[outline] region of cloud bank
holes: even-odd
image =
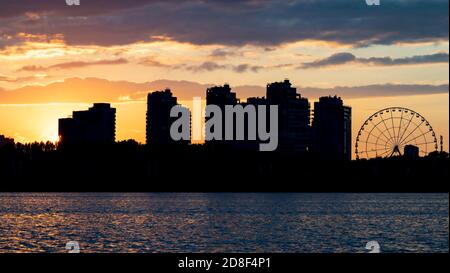
[[[107,0],[85,1],[79,6],[66,6],[63,0],[23,0],[19,1],[1,1],[0,18],[0,48],[9,45],[20,44],[24,38],[17,33],[25,33],[33,35],[61,35],[69,45],[123,45],[137,42],[167,39],[201,45],[219,44],[240,46],[250,44],[270,47],[290,42],[315,40],[357,46],[365,46],[377,44],[413,43],[447,41],[449,36],[448,0],[397,0],[383,1],[382,6],[367,6],[364,0],[295,0],[210,0],[206,1],[194,0]]]
[[[41,71],[47,71],[55,69],[70,69],[81,68],[91,66],[104,65],[108,65],[127,64],[128,62],[127,60],[123,58],[119,58],[119,59],[108,60],[88,61],[77,61],[60,63],[49,66],[43,67],[45,66],[32,65],[28,65],[21,68],[18,71],[36,72]]]
[[[158,90],[162,90],[169,87],[180,100],[190,100],[194,97],[205,97],[206,89],[214,84],[201,84],[196,82],[184,81],[160,80],[143,83],[139,83],[123,81],[112,81],[96,78],[70,78],[63,81],[50,84],[46,86],[27,86],[13,90],[4,90],[0,89],[0,104],[7,104],[47,103],[60,102],[84,102],[88,103],[99,102],[119,102],[126,98],[130,100],[145,100],[147,93]],[[331,88],[298,87],[298,92],[303,96],[313,99],[323,96],[332,95],[337,95],[347,99],[354,98],[377,97],[404,96],[418,95],[445,94],[449,93],[449,84],[437,85],[403,84],[380,84],[378,85],[357,86],[351,87],[339,86]],[[266,90],[264,86],[232,86],[238,97],[242,99],[259,96],[265,96]]]
[[[340,53],[334,54],[326,58],[321,59],[311,62],[307,63],[303,63],[299,68],[318,68],[332,66],[342,65],[352,63],[368,65],[379,66],[413,65],[424,64],[445,63],[449,62],[449,53],[439,53],[428,55],[419,55],[410,57],[398,58],[385,57],[381,57],[359,58],[351,53]]]

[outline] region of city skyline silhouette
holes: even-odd
[[[128,268],[135,265],[184,272],[190,271],[283,272],[282,267],[301,269],[305,264],[337,271],[341,260],[346,266],[365,253],[387,253],[377,256],[415,268],[421,258],[408,263],[395,253],[422,253],[428,267],[449,253],[449,189],[450,95],[449,78],[449,0],[94,0],[0,0],[0,252],[17,267],[33,263],[16,263],[10,253],[42,253],[30,256],[47,259],[45,253],[69,253],[81,259],[62,268],[85,267],[82,261],[96,259],[100,267]],[[128,253],[139,253],[136,263],[121,260]],[[111,252],[112,263],[97,258]],[[330,253],[358,253],[336,257]]]
[[[97,102],[111,103],[118,113],[116,140],[134,139],[142,143],[146,142],[145,118],[147,93],[153,90],[163,90],[169,86],[180,104],[187,106],[192,97],[205,97],[205,90],[216,85],[230,84],[239,98],[260,97],[265,95],[265,84],[289,78],[303,96],[309,98],[312,108],[319,97],[336,94],[353,107],[353,124],[362,124],[366,118],[378,110],[394,106],[412,109],[424,115],[438,134],[444,137],[445,150],[448,150],[449,129],[448,30],[448,1],[418,1],[411,3],[395,0],[385,5],[369,6],[363,1],[340,1],[324,4],[322,0],[302,1],[291,3],[271,0],[260,2],[242,1],[225,8],[220,1],[201,2],[198,9],[189,10],[189,0],[181,7],[170,1],[158,4],[151,0],[146,0],[125,4],[117,0],[108,9],[90,1],[79,6],[66,6],[64,1],[22,5],[19,0],[4,6],[0,15],[2,28],[0,37],[0,133],[21,142],[58,140],[58,126],[53,120],[69,116],[73,111],[82,110]],[[113,11],[117,19],[112,25],[104,20]],[[352,142],[360,129],[353,125]],[[386,13],[382,21],[376,16]],[[331,9],[323,9],[321,5],[329,5]],[[415,19],[407,14],[418,14]],[[319,8],[324,15],[317,16]],[[176,20],[166,20],[175,15]]]
[[[257,100],[265,100],[265,96],[262,97],[254,97],[247,98],[247,102],[245,102],[246,100],[244,99],[244,103],[242,103],[243,106],[250,104],[258,104],[262,103]],[[358,139],[354,137],[352,139],[351,134],[355,135],[355,132],[352,133],[350,130],[350,135],[347,139],[346,142],[348,142],[352,143],[352,145],[346,145],[349,146],[346,153],[351,155],[351,157],[355,158],[352,151],[351,151],[353,147],[353,142]],[[305,116],[308,121],[308,125],[309,127],[309,123],[313,124],[314,120],[312,117],[315,116],[312,114],[310,118],[309,116],[307,117]],[[443,145],[444,144],[445,146],[445,142],[444,141],[440,141],[440,145],[439,148],[441,149],[445,149]],[[313,132],[312,131],[310,132],[309,133],[308,128],[307,128],[303,130],[303,133],[311,134],[311,136]],[[308,143],[307,146],[311,149],[309,150],[313,150],[314,144],[312,143]],[[318,102],[314,102],[314,105],[315,107],[311,109],[318,108]],[[55,142],[56,142],[60,140],[61,135],[59,132],[58,140],[52,141]],[[234,103],[242,104],[237,100],[235,99]],[[323,96],[325,97],[321,97],[319,102],[323,99],[327,97],[327,96]],[[285,82],[287,82],[290,84],[288,80],[286,78]],[[153,92],[149,92],[151,93],[148,93],[150,98],[150,94],[154,93]],[[97,104],[100,105],[100,103],[94,103],[95,106]],[[208,94],[209,87],[207,90],[206,94]],[[205,102],[206,101],[208,100],[207,97],[208,96],[205,96],[206,98]],[[314,113],[314,110],[311,110],[311,113]],[[198,143],[202,143],[205,141],[200,141],[202,142],[196,142]],[[349,125],[350,129],[352,127],[351,124]],[[155,91],[154,92],[156,94],[159,92]],[[331,95],[328,95],[328,97],[332,98],[331,97]],[[169,90],[170,89],[166,88],[166,93],[168,89]],[[357,123],[355,126],[359,126]],[[147,129],[147,135],[148,133],[148,127]],[[353,132],[355,129],[356,128],[353,128]],[[144,141],[148,143],[148,138],[147,141]],[[147,115],[148,113],[148,108],[147,110]],[[75,111],[74,113],[79,113]],[[439,136],[442,138],[442,135]],[[435,140],[436,144],[438,143]],[[299,94],[300,96],[302,95],[300,94]],[[335,97],[337,96],[335,95],[334,95]],[[224,85],[227,86],[229,85]],[[147,118],[148,120],[148,115]],[[63,120],[65,119],[60,119]],[[339,97],[338,99],[340,99]],[[184,102],[186,102],[185,100]],[[307,108],[309,109],[309,107]],[[309,114],[309,110],[308,111]],[[301,129],[300,131],[302,131]],[[443,139],[445,139],[444,137]],[[303,142],[305,142],[304,140]],[[175,99],[176,101],[176,98]],[[114,138],[115,140],[115,137]]]
[[[310,105],[307,98],[302,97],[287,79],[282,82],[275,82],[267,85],[267,97],[257,97],[247,98],[245,103],[241,103],[229,85],[211,87],[206,90],[205,122],[203,128],[206,133],[206,144],[221,144],[239,149],[250,150],[256,150],[256,145],[268,145],[263,143],[272,139],[257,137],[257,131],[265,134],[275,128],[275,146],[269,149],[288,152],[300,152],[313,151],[326,157],[331,157],[351,159],[351,108],[343,105],[341,98],[334,96],[321,97],[316,104],[315,119],[311,120],[311,114]],[[151,146],[177,144],[190,144],[192,132],[192,119],[198,119],[204,116],[193,117],[188,109],[179,105],[168,87],[163,91],[155,91],[148,94],[146,121],[146,144]],[[81,111],[73,112],[73,117],[59,119],[59,140],[60,144],[110,142],[115,141],[115,132],[116,108],[110,108],[110,104],[95,103],[88,111]],[[176,119],[172,114],[172,110],[178,106],[187,111],[187,134],[182,140],[174,138],[172,131]],[[216,107],[221,112],[207,113],[210,106]],[[268,111],[269,107],[277,115],[272,118],[272,112]],[[207,125],[215,120],[216,125]],[[259,111],[264,111],[262,118]],[[260,131],[259,126],[263,126]],[[280,148],[278,142],[280,138]],[[263,121],[257,120],[263,118]]]
[[[18,154],[26,151],[51,155],[56,152],[63,161],[73,157],[73,164],[78,165],[77,160],[83,160],[77,150],[85,151],[87,156],[102,156],[119,151],[119,154],[135,151],[150,159],[163,162],[172,154],[177,154],[193,162],[209,157],[219,157],[225,153],[238,163],[246,156],[252,158],[258,150],[257,145],[261,141],[248,139],[250,127],[249,113],[244,112],[240,114],[245,118],[244,127],[245,131],[243,140],[232,138],[223,142],[221,137],[227,135],[229,128],[225,124],[225,115],[220,121],[220,140],[209,140],[203,143],[190,142],[192,117],[188,109],[189,140],[176,141],[172,136],[171,127],[176,120],[171,114],[172,107],[180,107],[170,89],[148,93],[147,110],[147,139],[146,146],[131,139],[127,141],[116,141],[116,110],[108,103],[96,103],[86,111],[74,111],[72,117],[59,119],[59,142],[54,142],[26,144],[18,143],[14,146],[14,139],[1,136],[1,145],[7,161],[14,160],[11,144]],[[267,83],[267,94],[263,97],[248,98],[243,104],[229,85],[206,88],[206,105],[212,105],[221,109],[228,107],[253,105],[269,107],[273,104],[277,105],[277,124],[277,146],[274,154],[264,158],[261,163],[270,165],[276,160],[284,162],[294,155],[295,160],[289,164],[304,163],[308,160],[325,163],[330,166],[329,162],[336,166],[355,157],[350,154],[352,150],[352,109],[338,96],[324,96],[314,103],[314,111],[310,109],[308,98],[302,97],[286,78],[283,82]],[[423,154],[423,146],[411,141],[398,146],[387,147],[389,152],[383,157],[401,156],[407,162],[423,157],[448,159],[448,154],[443,152],[441,136],[440,151],[435,137],[434,148]],[[427,121],[412,110],[403,109],[405,113],[401,109],[400,126],[404,115],[404,123],[408,126],[401,132],[408,135],[405,140],[417,130],[417,126],[408,131],[413,118],[420,117],[428,125]],[[386,137],[385,133],[396,135],[396,129],[400,133],[401,127],[394,127],[394,119],[390,120],[393,127],[388,128],[384,119],[382,120],[387,131],[379,135],[376,139],[377,143],[381,136]],[[361,128],[356,139],[360,140],[363,129],[374,116],[385,114],[392,116],[395,110],[375,114],[368,118]],[[124,158],[120,159],[113,156],[106,161],[105,169],[110,164],[122,164]],[[159,176],[162,172],[158,163],[152,168],[149,162],[149,172]],[[232,121],[232,132],[231,137],[235,137],[238,124]],[[97,171],[91,170],[93,175],[107,175],[101,169]],[[142,168],[142,161],[135,166],[127,165],[127,168]],[[273,175],[285,175],[277,171],[268,171]],[[395,145],[386,138],[384,145]],[[374,152],[379,148],[369,145]],[[49,163],[54,165],[53,159],[49,158]],[[266,128],[272,126],[267,120]],[[135,175],[143,176],[140,170]],[[187,169],[194,168],[189,163]],[[238,111],[233,118],[237,120]],[[138,159],[130,157],[131,162]],[[385,161],[391,164],[396,161]],[[370,134],[376,129],[372,128]],[[208,123],[208,117],[204,122]]]
[[[108,103],[95,103],[86,110],[73,112],[72,116],[59,119],[60,142],[14,143],[13,139],[2,136],[0,146],[0,167],[3,177],[19,180],[42,177],[47,180],[46,186],[54,187],[58,177],[78,181],[75,188],[88,186],[80,177],[102,181],[124,179],[136,181],[127,185],[133,189],[142,187],[154,191],[167,190],[167,185],[143,184],[139,182],[166,179],[194,178],[197,174],[192,172],[200,167],[202,179],[197,183],[179,186],[175,190],[232,190],[239,186],[235,183],[209,184],[204,178],[209,177],[216,181],[236,178],[269,180],[295,177],[300,171],[302,179],[328,179],[326,190],[355,191],[368,188],[372,191],[395,191],[402,189],[405,183],[389,184],[390,179],[404,179],[424,177],[436,177],[436,181],[448,175],[448,153],[438,150],[437,141],[433,142],[434,148],[423,154],[423,145],[414,146],[419,142],[409,141],[401,145],[385,141],[384,148],[393,152],[382,157],[373,157],[356,160],[354,155],[349,154],[352,150],[352,109],[338,96],[324,96],[314,103],[314,112],[310,108],[308,98],[304,97],[286,80],[267,84],[267,96],[250,98],[242,103],[229,85],[206,88],[206,105],[212,105],[220,109],[239,106],[243,109],[249,105],[268,107],[277,104],[277,148],[271,152],[261,152],[258,147],[259,139],[250,140],[250,115],[242,112],[245,139],[230,138],[223,141],[221,137],[229,134],[229,127],[221,122],[227,119],[224,115],[219,118],[220,140],[210,140],[200,143],[183,140],[179,141],[172,139],[171,127],[177,118],[171,116],[172,108],[180,107],[177,99],[169,89],[148,93],[147,110],[147,143],[143,144],[131,139],[122,141],[116,139],[116,119],[120,118],[115,108]],[[316,184],[301,184],[281,183],[274,187],[266,185],[260,191],[280,190],[313,191],[318,189]],[[372,116],[363,124],[367,126],[375,115],[393,115],[394,111],[401,113],[400,124],[411,124],[413,118],[422,116],[411,110],[385,110]],[[441,191],[441,183],[431,183],[421,190],[429,191]],[[392,126],[385,131],[394,135],[391,141],[397,140],[395,131],[402,129],[395,126],[391,118]],[[372,186],[357,184],[362,177],[371,181],[379,181]],[[409,131],[405,128],[406,139],[419,128],[413,126]],[[338,179],[346,179],[345,184],[332,184]],[[188,112],[188,126],[192,123],[188,108],[181,107]],[[237,136],[235,126],[229,136]],[[92,187],[101,187],[106,182],[100,182]],[[264,127],[272,127],[272,120]],[[241,189],[247,190],[246,186],[240,185]],[[429,123],[422,117],[422,123]],[[357,140],[362,137],[360,130]],[[376,141],[382,136],[378,134]],[[407,189],[414,190],[415,186]]]

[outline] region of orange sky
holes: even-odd
[[[142,143],[145,138],[145,97],[148,92],[169,87],[182,100],[204,95],[206,87],[212,84],[230,83],[240,98],[264,94],[264,86],[268,83],[289,78],[294,85],[313,102],[320,95],[340,95],[353,109],[353,131],[355,135],[363,121],[372,113],[387,106],[401,106],[411,108],[425,116],[433,126],[437,134],[449,139],[448,1],[417,1],[404,6],[403,1],[392,1],[374,9],[366,9],[363,2],[332,1],[336,11],[324,10],[320,16],[316,16],[317,7],[323,0],[298,1],[289,5],[273,1],[244,1],[226,5],[219,1],[198,3],[194,10],[187,0],[184,5],[175,6],[170,2],[149,0],[132,3],[138,9],[132,9],[124,2],[111,0],[108,7],[97,5],[95,1],[83,3],[79,8],[68,8],[47,0],[33,2],[28,7],[20,4],[20,0],[8,2],[0,12],[0,133],[14,138],[18,141],[40,141],[57,139],[57,119],[70,115],[72,111],[87,109],[92,102],[111,102],[117,109],[117,140],[134,138]],[[373,18],[374,12],[383,12],[383,25]],[[427,5],[428,14],[422,13],[423,5]],[[267,32],[261,32],[261,24]]]
[[[56,140],[58,137],[57,119],[69,116],[73,110],[84,110],[91,106],[86,103],[50,103],[48,104],[6,104],[0,105],[0,116],[2,131],[5,134],[23,142],[34,141]],[[346,104],[352,106],[353,114],[353,136],[355,137],[365,119],[375,112],[381,109],[392,106],[400,106],[413,109],[423,115],[431,124],[434,128],[438,136],[443,135],[445,139],[445,149],[448,150],[449,124],[449,94],[433,95],[408,96],[396,97],[362,98],[345,100]],[[145,142],[145,125],[146,101],[132,101],[130,102],[123,102],[113,103],[113,107],[117,108],[117,140],[135,139],[140,142]],[[191,101],[179,101],[183,104],[191,108]]]

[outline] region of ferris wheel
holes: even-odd
[[[363,124],[357,135],[355,147],[356,159],[401,156],[404,152],[405,146],[412,145],[418,148],[419,156],[425,156],[433,151],[437,151],[438,146],[435,132],[429,122],[420,114],[412,110],[401,107],[391,107],[379,111],[370,116]]]

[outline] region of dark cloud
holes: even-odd
[[[236,66],[235,67],[234,65],[233,70],[238,73],[243,73],[249,71],[254,72],[258,72],[262,69],[264,69],[264,67],[262,66],[258,66],[246,64],[241,64]]]
[[[240,45],[248,44],[261,45],[267,48],[284,43],[303,40],[329,41],[357,46],[365,46],[375,44],[386,44],[434,41],[448,41],[448,0],[397,0],[385,1],[379,6],[367,6],[364,0],[296,0],[207,0],[107,0],[83,1],[79,7],[67,7],[64,0],[28,0],[14,1],[2,0],[0,12],[0,33],[11,36],[21,32],[34,34],[43,33],[52,35],[60,33],[69,44],[84,45],[120,45],[143,41],[157,40],[164,36],[177,41],[203,45],[207,44]],[[11,44],[13,40],[2,38],[0,34],[0,47]]]
[[[358,58],[354,55],[350,53],[337,53],[326,58],[307,63],[303,63],[299,68],[319,68],[323,67],[341,65],[351,63],[356,63],[369,65],[382,66],[409,65],[425,64],[442,63],[449,63],[449,53],[437,53],[429,55],[420,55],[416,56],[399,58],[383,57]]]
[[[327,66],[340,65],[355,61],[357,59],[356,58],[353,54],[349,53],[338,53],[330,56],[326,58],[307,63],[303,63],[300,67],[301,68],[315,68]]]
[[[42,78],[42,77],[31,76],[21,77],[15,77],[17,78],[1,75],[0,76],[0,82],[15,83],[26,82],[31,81]]]
[[[81,6],[67,6],[65,0],[22,0],[18,1],[2,0],[0,3],[2,8],[0,10],[0,18],[8,18],[22,15],[26,13],[54,13],[58,15],[75,16],[85,16],[92,15],[107,14],[115,11],[119,11],[134,8],[148,4],[151,2],[158,2],[160,1],[137,0],[129,0],[125,1],[117,0],[80,0]]]
[[[283,64],[279,64],[270,66],[270,68],[278,69],[283,68],[289,68],[294,67],[294,64],[289,63],[285,63]]]
[[[210,57],[217,58],[224,58],[232,56],[235,56],[239,54],[237,52],[230,49],[225,49],[219,48],[214,50],[213,50],[210,55]]]
[[[28,65],[21,68],[17,71],[35,72],[40,71],[46,71],[56,69],[69,69],[80,68],[89,66],[102,65],[110,65],[125,64],[129,62],[126,59],[122,58],[118,59],[109,60],[89,61],[82,61],[66,62],[53,65],[45,67],[44,66],[32,65]]]
[[[303,97],[307,97],[311,100],[315,100],[323,96],[336,95],[341,97],[345,100],[346,99],[364,98],[387,97],[409,96],[420,95],[447,94],[449,93],[449,84],[436,85],[416,84],[378,84],[376,85],[352,86],[337,86],[333,88],[328,88],[306,87],[297,86],[297,90]],[[234,88],[239,98],[244,98],[260,96],[264,96],[266,92],[264,86],[238,86]]]
[[[60,102],[93,102],[104,101],[115,102],[119,101],[121,97],[125,96],[129,97],[133,100],[144,100],[148,92],[165,89],[169,87],[180,100],[189,100],[196,96],[200,96],[204,97],[206,89],[212,85],[186,81],[160,80],[143,83],[139,83],[124,81],[112,81],[96,78],[74,78],[70,79],[66,79],[62,82],[57,82],[44,86],[27,86],[12,90],[0,90],[0,101],[3,103],[37,103]],[[297,87],[300,94],[310,99],[316,99],[321,96],[336,95],[340,96],[344,99],[372,97],[384,97],[439,94],[449,94],[449,84],[437,85],[403,84],[381,84],[379,85],[356,86],[352,87],[340,86],[332,88]],[[249,97],[264,96],[267,89],[262,84],[258,86],[232,86],[238,97],[244,99]],[[95,86],[95,92],[92,92],[92,86]]]
[[[156,60],[152,57],[148,58],[144,58],[137,63],[144,65],[154,67],[162,67],[172,69],[181,70],[185,70],[193,72],[212,72],[218,70],[229,70],[233,71],[237,73],[254,72],[258,72],[266,67],[261,66],[246,64],[240,64],[236,65],[228,64],[221,64],[216,62],[210,61],[206,61],[202,63],[198,64],[177,64],[171,65],[162,63]]]
[[[217,70],[226,69],[228,65],[224,65],[213,62],[208,61],[198,65],[183,65],[175,67],[178,68],[182,68],[190,71],[197,72],[209,72]]]
[[[155,67],[159,67],[166,68],[164,67],[170,68],[170,65],[162,63],[155,58],[157,57],[151,56],[148,57],[144,58],[139,61],[138,64],[144,65],[147,66]]]
[[[411,57],[399,58],[393,58],[389,57],[379,58],[374,57],[366,59],[362,58],[357,58],[358,62],[367,63],[367,64],[387,66],[398,65],[411,65],[420,64],[443,63],[449,63],[449,53],[435,53],[437,54],[425,55],[420,55]]]
[[[262,69],[265,67],[246,64],[233,65],[229,64],[219,64],[214,62],[208,61],[198,65],[185,65],[177,66],[174,68],[179,69],[184,69],[195,72],[209,72],[217,70],[224,70],[226,69],[231,70],[237,73],[254,72],[260,72],[258,71]]]
[[[378,85],[355,86],[351,87],[343,86],[338,86],[331,89],[307,87],[299,89],[299,92],[306,97],[317,98],[322,96],[335,95],[345,98],[354,98],[377,97],[384,97],[407,96],[420,95],[443,94],[449,94],[449,85],[447,84],[438,85],[414,84],[376,84]]]

